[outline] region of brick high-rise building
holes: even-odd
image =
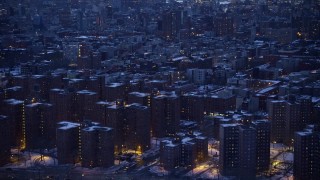
[[[156,96],[152,99],[152,136],[157,137],[174,136],[176,132],[177,132],[179,128],[180,116],[180,101],[179,97],[174,94],[168,94],[164,95],[160,95]]]
[[[90,77],[87,79],[85,79],[86,86],[85,89],[95,92],[98,94],[98,99],[100,100],[104,100],[106,98],[105,81],[105,76],[101,75],[97,76],[94,76]]]
[[[141,104],[141,105],[150,107],[151,105],[151,95],[148,93],[134,92],[132,92],[128,94],[128,104],[137,103]]]
[[[198,136],[193,139],[195,139],[196,151],[196,158],[198,163],[200,163],[206,161],[208,158],[208,138],[203,136]]]
[[[87,56],[83,56],[77,57],[77,68],[80,69],[96,69],[100,67],[101,65],[101,54],[98,52],[89,52],[91,53]]]
[[[221,124],[220,127],[220,145],[219,150],[220,154],[219,161],[219,169],[221,174],[227,176],[234,176],[238,175],[239,161],[239,125],[237,124]]]
[[[233,17],[229,16],[231,15],[224,14],[220,14],[216,16],[213,21],[214,21],[214,32],[215,32],[217,36],[223,36],[232,34],[234,30]]]
[[[192,142],[193,139],[189,137],[185,137],[187,138],[182,139],[181,146],[181,166],[189,168],[194,168],[196,164],[196,162],[195,160],[197,156],[197,149],[196,144],[193,140]]]
[[[293,142],[294,136],[295,131],[300,131],[308,124],[312,123],[313,111],[313,104],[311,98],[311,96],[305,96],[307,95],[302,96],[294,97],[294,100],[290,100],[286,101],[285,118],[284,142],[284,143],[289,146],[293,146]]]
[[[173,171],[176,167],[183,167],[188,169],[192,169],[198,164],[202,163],[206,161],[208,157],[208,138],[201,135],[203,134],[198,132],[191,134],[187,134],[179,133],[176,137],[166,138],[162,139],[160,143],[160,165],[169,171]]]
[[[109,167],[113,165],[114,163],[114,145],[113,132],[112,128],[104,127],[96,125],[92,125],[94,126],[85,127],[85,128],[81,130],[81,162],[83,167],[97,167],[95,166],[104,167]]]
[[[50,85],[49,92],[50,94],[50,90],[56,88],[63,88],[63,77],[66,75],[63,73],[52,73],[48,78],[49,82],[50,80]]]
[[[223,124],[231,124],[233,123],[232,119],[228,118],[224,118],[223,116],[209,116],[213,118],[213,136],[215,139],[219,139],[220,137],[219,138],[220,134],[220,125]]]
[[[11,146],[10,141],[12,137],[11,138],[10,128],[10,124],[9,120],[6,116],[0,115],[0,137],[2,137],[0,143],[0,166],[2,166],[10,162],[10,158],[11,152],[10,153]]]
[[[29,84],[28,80],[29,81],[27,76],[13,76],[12,81],[12,86],[18,86],[22,87],[23,93],[22,91],[22,96],[25,97],[28,95],[29,95]]]
[[[102,128],[98,128],[99,133],[97,134],[99,135],[98,148],[97,155],[98,153],[98,165],[104,167],[109,167],[113,165],[114,163],[114,138],[113,129],[108,127],[100,127]]]
[[[257,172],[263,172],[268,170],[270,165],[270,122],[267,120],[258,120],[253,122],[252,123],[252,127],[257,130],[256,131],[257,138],[256,143],[256,164]]]
[[[125,99],[126,93],[126,85],[121,83],[114,83],[106,85],[106,97],[107,101],[115,101],[119,99]]]
[[[284,128],[285,134],[285,139],[284,143],[287,145],[292,146],[293,144],[293,140],[295,131],[301,130],[299,126],[302,123],[300,122],[301,118],[300,114],[301,106],[299,103],[294,103],[288,102],[286,103],[285,126],[285,130]]]
[[[9,140],[11,140],[11,146],[15,147],[19,147],[20,149],[24,149],[25,147],[25,127],[26,123],[25,114],[25,105],[24,101],[22,101],[14,99],[8,99],[4,101],[4,106],[2,114],[3,114],[8,117],[9,120],[10,118],[10,136],[13,137]]]
[[[30,77],[28,82],[29,86],[30,98],[37,98],[45,100],[48,100],[49,98],[49,93],[50,81],[48,81],[48,77],[44,75],[34,75]]]
[[[94,115],[95,115],[93,119],[97,122],[101,124],[102,126],[106,126],[108,119],[108,107],[111,106],[112,106],[112,102],[102,101],[98,101],[96,104],[95,108],[95,112]]]
[[[232,111],[236,109],[236,96],[235,96],[228,92],[224,92],[222,91],[217,94],[211,95],[205,97],[205,110],[207,114],[218,112],[219,113],[224,113],[227,111]]]
[[[320,130],[319,125],[311,125],[307,127],[305,131],[300,131],[295,133],[294,144],[294,156],[293,171],[294,179],[296,180],[300,180],[307,179],[314,180],[319,179],[320,175],[320,170],[319,172],[320,166]]]
[[[182,96],[181,97],[181,118],[185,120],[192,120],[197,122],[200,124],[204,123],[203,122],[205,109],[204,105],[205,97],[202,95],[198,95],[190,93]]]
[[[125,144],[127,148],[136,150],[140,153],[150,149],[150,144],[151,132],[150,134],[151,126],[151,111],[149,107],[140,105],[141,104],[135,103],[125,106],[125,125],[124,129],[125,133]]]
[[[111,167],[114,163],[114,138],[113,129],[108,127],[101,126],[97,123],[86,120],[81,123],[76,123],[65,121],[58,123],[57,134],[57,156],[59,164],[73,164],[80,161],[83,167]]]
[[[219,149],[220,153],[219,164],[219,168],[222,175],[229,176],[236,176],[242,179],[255,179],[256,173],[261,172],[267,171],[269,167],[270,157],[270,123],[266,120],[260,120],[254,121],[251,125],[229,124],[220,124],[220,145]]]
[[[114,128],[115,140],[115,151],[118,152],[128,149],[135,150],[141,153],[142,152],[150,148],[151,128],[151,111],[149,107],[136,103],[126,105],[123,101],[119,100],[120,101],[112,102],[100,101],[96,103],[96,119],[102,124],[106,126]]]
[[[162,21],[159,22],[159,30],[163,31],[162,32],[163,37],[168,40],[171,40],[175,38],[178,32],[178,21],[176,12],[168,11],[162,15]]]
[[[82,129],[81,130],[81,148],[79,149],[81,156],[81,166],[85,167],[89,167],[92,168],[97,166],[97,159],[98,139],[98,132],[95,128],[95,126],[90,126]]]
[[[181,145],[182,144],[173,142],[170,140],[164,140],[160,142],[160,165],[166,170],[171,171],[175,169],[177,167],[179,167],[181,159]]]
[[[297,98],[297,101],[300,105],[300,120],[298,126],[298,128],[299,126],[301,131],[302,129],[302,128],[311,123],[312,119],[313,106],[312,97],[310,96],[301,96]]]
[[[247,180],[251,179],[254,180],[256,175],[256,159],[257,161],[256,154],[256,149],[257,151],[256,142],[257,140],[256,135],[256,131],[254,128],[247,126],[240,126],[239,129],[239,175],[240,179]]]
[[[125,113],[124,115],[125,110],[123,104],[123,102],[119,101],[112,105],[107,108],[107,118],[106,126],[110,127],[114,129],[114,135],[115,151],[116,153],[121,152],[122,149],[124,145],[124,123]]]
[[[56,146],[57,144],[57,155],[58,163],[61,164],[73,164],[79,161],[79,150],[81,147],[81,141],[79,141],[80,137],[81,137],[80,130],[80,124],[71,122],[63,121],[64,122],[59,122],[56,134],[57,141]]]
[[[268,115],[269,113],[269,119],[271,123],[271,142],[284,142],[285,138],[285,124],[286,106],[286,102],[283,100],[274,100],[269,102]]]
[[[82,91],[77,91],[75,97],[75,112],[74,116],[76,121],[78,122],[82,122],[85,119],[90,119],[92,120],[95,116],[95,110],[96,104],[98,101],[98,94],[95,92],[94,92],[87,90],[80,90]]]
[[[68,92],[62,89],[51,89],[49,95],[49,101],[53,106],[53,114],[55,123],[68,119],[75,121],[74,117],[73,116],[75,110],[74,106],[76,105],[75,102],[75,93],[71,92]]]
[[[64,86],[67,87],[68,87],[68,91],[73,92],[81,90],[85,90],[86,86],[86,83],[84,79],[76,78],[63,78]]]
[[[56,139],[55,135],[56,127],[55,129],[56,124],[54,121],[52,111],[53,107],[51,104],[41,103],[33,103],[25,106],[26,124],[25,122],[26,136],[26,148],[29,149],[41,149],[53,147],[55,145],[55,141]]]

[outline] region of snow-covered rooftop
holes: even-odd
[[[57,129],[64,130],[69,130],[67,129],[77,128],[81,126],[79,125],[81,124],[72,122],[66,121],[61,121],[63,122],[59,122],[58,125],[62,126],[61,127]]]

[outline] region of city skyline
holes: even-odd
[[[320,0],[100,0],[0,0],[0,179],[178,179],[283,179],[306,180],[318,179],[320,170],[320,148]]]

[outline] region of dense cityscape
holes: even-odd
[[[320,180],[320,0],[0,0],[0,179],[158,179],[285,180]]]

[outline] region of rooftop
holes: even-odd
[[[135,92],[131,92],[128,94],[134,95],[140,97],[146,97],[151,95],[148,93]]]
[[[224,127],[236,127],[240,125],[238,124],[222,124],[219,126]]]
[[[11,105],[23,104],[25,102],[20,100],[14,99],[9,99],[4,101]]]
[[[312,133],[313,132],[303,131],[299,131],[301,132],[296,132],[298,135],[303,136],[311,135]]]
[[[108,84],[107,87],[119,87],[123,85],[122,83],[110,83],[112,84]]]
[[[88,132],[97,130],[102,131],[108,131],[112,130],[112,128],[99,126],[89,126],[91,127],[87,127],[81,130],[86,131]]]
[[[90,95],[94,95],[98,93],[92,91],[86,90],[80,90],[82,91],[77,91],[77,94],[83,94]]]
[[[8,88],[5,90],[10,90],[17,91],[23,88],[20,86],[15,86],[13,87]]]
[[[26,107],[35,107],[42,104],[43,103],[33,103],[26,105]]]
[[[81,124],[72,122],[66,121],[62,121],[57,124],[61,126],[57,129],[64,130],[66,130],[74,128],[77,128],[81,126],[79,125]]]
[[[0,116],[0,120],[4,120],[7,119],[7,116],[1,115]]]
[[[184,144],[188,143],[193,140],[193,138],[187,137],[186,137],[182,139],[182,144]]]

